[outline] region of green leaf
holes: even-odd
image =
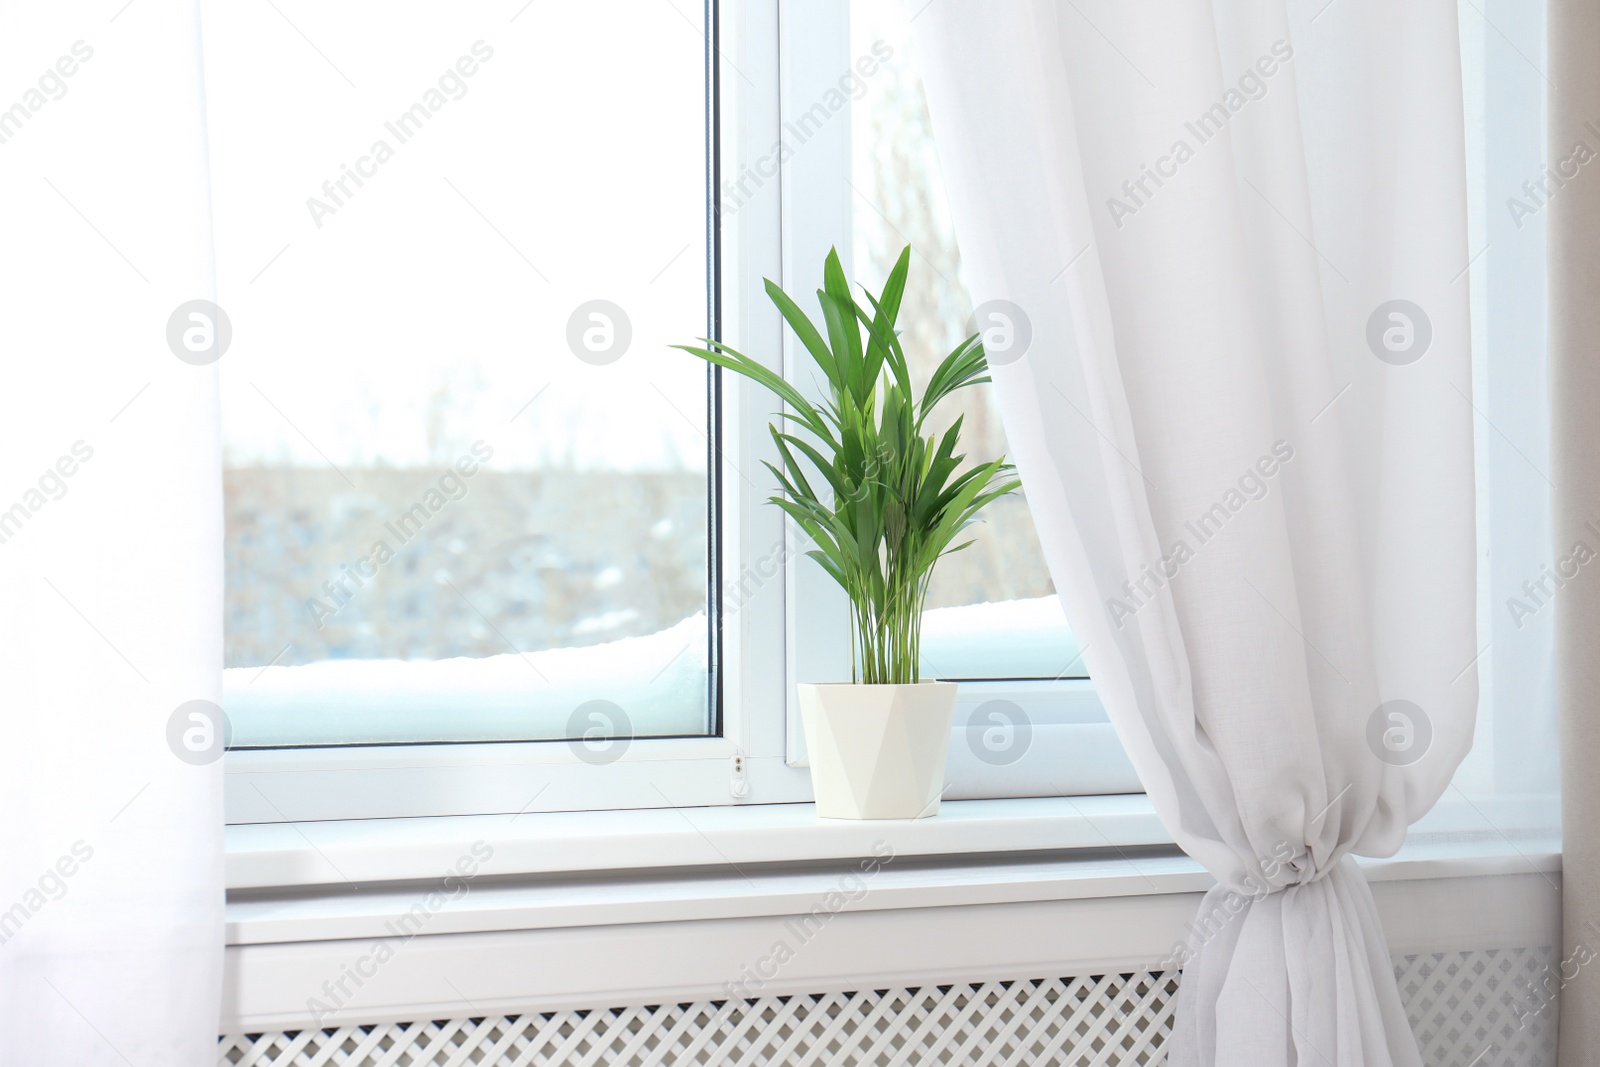
[[[764,279],[765,291],[802,344],[825,374],[827,379],[836,390],[839,386],[837,367],[833,356],[818,330],[801,308],[772,280]]]
[[[824,265],[824,291],[838,310],[844,329],[840,337],[832,336],[830,323],[830,335],[833,339],[832,347],[836,360],[844,361],[847,353],[850,366],[857,367],[861,364],[863,355],[860,335],[855,325],[854,304],[850,286],[844,274],[836,249],[830,249]]]
[[[778,462],[762,461],[781,493],[770,498],[816,547],[805,552],[846,592],[850,602],[854,677],[873,684],[917,679],[922,612],[933,568],[942,557],[968,548],[973,540],[955,541],[989,504],[1020,487],[1005,459],[970,466],[959,450],[962,418],[939,434],[924,431],[925,422],[945,398],[963,388],[990,381],[980,337],[967,337],[938,363],[920,397],[914,392],[909,360],[895,327],[909,281],[910,247],[902,250],[879,295],[860,288],[870,313],[854,299],[836,252],[827,257],[817,298],[823,317],[821,330],[780,287],[768,280],[765,290],[801,344],[828,381],[829,400],[814,404],[777,372],[717,341],[679,348],[773,391],[790,410],[777,413],[771,431]],[[818,496],[819,477],[827,483],[827,496]]]
[[[779,375],[757,361],[713,340],[703,339],[709,347],[682,345],[671,346],[755,381],[773,392],[798,413],[802,421],[815,432],[826,434],[828,429],[813,405]]]

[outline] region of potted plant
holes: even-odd
[[[953,543],[987,504],[1020,486],[1004,459],[962,468],[966,456],[956,454],[962,421],[959,417],[942,435],[924,432],[940,402],[961,388],[990,381],[983,346],[974,334],[941,360],[918,397],[895,326],[909,270],[910,248],[905,248],[877,297],[863,289],[870,312],[854,299],[835,250],[825,260],[823,288],[817,292],[825,327],[821,331],[780,287],[768,279],[766,291],[826,381],[828,399],[814,405],[780,375],[717,340],[679,348],[769,389],[788,406],[769,427],[782,465],[767,463],[783,491],[769,499],[792,518],[816,546],[807,552],[848,595],[851,611],[853,665],[851,682],[798,686],[818,815],[836,818],[922,818],[938,812],[956,694],[956,684],[922,679],[919,670],[922,613],[933,568],[939,559],[973,543]]]

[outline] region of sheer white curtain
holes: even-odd
[[[221,500],[215,365],[205,365],[204,324],[181,315],[182,330],[196,329],[181,360],[169,344],[169,321],[181,304],[213,297],[198,17],[186,0],[110,0],[106,4],[6,4],[0,18],[0,192],[7,210],[0,250],[0,341],[5,375],[0,397],[0,635],[5,733],[0,760],[0,1063],[22,1067],[197,1067],[214,1064],[222,963],[222,827],[218,725],[208,705],[221,697]]]
[[[1325,10],[1273,0],[1147,6],[1104,0],[1014,0],[989,6],[934,0],[913,19],[934,128],[969,284],[989,343],[1004,421],[1058,588],[1106,706],[1157,808],[1178,842],[1217,876],[1186,960],[1170,1062],[1176,1065],[1418,1064],[1372,898],[1349,854],[1390,855],[1444,789],[1472,741],[1476,697],[1474,472],[1461,72],[1453,1],[1337,0]]]

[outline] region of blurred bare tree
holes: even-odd
[[[914,374],[924,381],[942,357],[966,337],[973,304],[960,276],[960,255],[942,188],[936,149],[924,93],[907,40],[895,39],[895,55],[870,78],[867,92],[853,104],[854,278],[872,288],[882,283],[906,244],[913,248],[912,268],[900,316],[901,334]],[[929,608],[1050,595],[1055,593],[1024,497],[1019,495],[993,506],[976,531],[977,543],[940,564],[930,592]],[[962,442],[971,461],[988,461],[1007,453],[1004,431],[990,386],[956,393],[943,407],[943,425],[963,416]],[[904,33],[892,15],[879,19],[870,14],[856,20],[854,54],[864,54],[876,38]]]

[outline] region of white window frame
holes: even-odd
[[[1143,792],[1089,678],[961,681],[947,773],[947,798],[962,799]],[[808,294],[820,285],[821,263],[834,246],[846,264],[852,263],[853,213],[869,209],[851,183],[852,122],[848,103],[820,128],[805,127],[805,142],[790,153],[783,172],[783,276],[786,290],[820,321],[820,309],[813,309]],[[839,94],[842,80],[875,57],[852,54],[850,0],[812,0],[781,5],[781,108],[786,142],[809,107]],[[786,606],[788,675],[798,682],[835,681],[850,677],[851,655],[845,594],[820,568],[801,558],[789,570]],[[786,330],[784,354],[791,381],[807,396],[821,400],[818,382],[807,370],[812,363],[796,338]],[[805,741],[794,685],[786,693],[787,754],[790,766],[806,766]],[[1002,751],[992,763],[979,756],[991,743]],[[1011,714],[994,713],[984,706],[1003,701]]]
[[[386,745],[238,750],[226,755],[226,809],[230,824],[809,802],[811,790],[793,682],[848,680],[851,654],[844,594],[797,548],[795,529],[765,500],[771,490],[762,460],[777,460],[765,425],[776,401],[733,375],[722,375],[721,567],[723,595],[722,736],[631,740],[610,763],[585,762],[573,744],[549,741]],[[722,189],[745,176],[748,195],[724,196],[721,230],[721,324],[728,342],[782,371],[808,366],[762,288],[769,276],[797,295],[813,290],[828,246],[838,244],[847,261],[852,191],[848,182],[851,121],[846,107],[776,169],[773,150],[784,140],[785,102],[814,103],[851,68],[849,0],[720,0],[718,35],[720,94],[719,129]],[[945,796],[960,799],[1139,792],[1138,782],[1087,678],[961,683]],[[997,699],[1020,711],[1026,722],[1020,744],[1015,723],[979,711]],[[1014,761],[980,759],[986,738],[1020,750]],[[798,385],[814,391],[810,375],[793,374]]]

